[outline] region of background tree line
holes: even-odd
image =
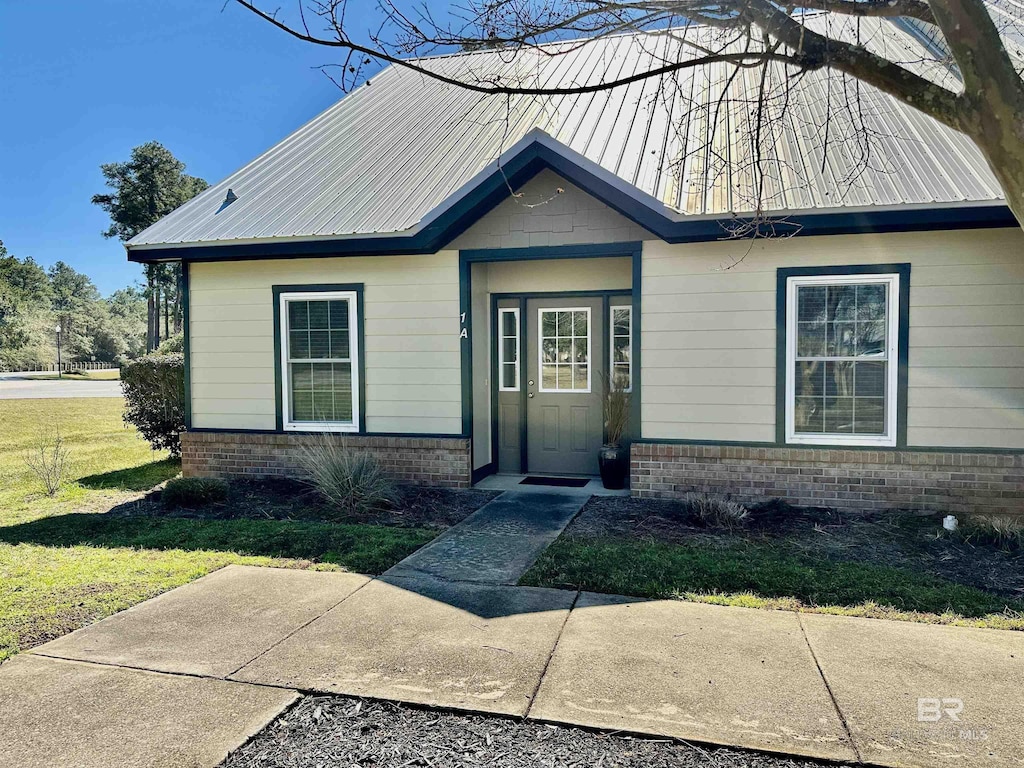
[[[119,362],[143,354],[146,342],[146,300],[141,290],[134,287],[120,289],[107,298],[102,298],[91,279],[60,260],[47,271],[30,257],[20,259],[9,253],[0,240],[0,369],[33,370],[56,363],[56,327],[61,327],[62,359],[67,362],[84,361]]]

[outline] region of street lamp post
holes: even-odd
[[[62,379],[61,349],[61,326],[58,324],[55,329],[56,330],[57,350],[58,379]]]

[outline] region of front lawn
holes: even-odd
[[[231,563],[285,567],[352,570],[379,574],[436,536],[438,527],[330,523],[310,520],[276,519],[253,512],[245,519],[209,519],[151,514],[160,502],[144,500],[144,492],[179,473],[179,463],[155,452],[120,420],[123,402],[120,398],[36,400],[0,400],[0,586],[0,659],[57,637]],[[40,432],[58,426],[71,451],[73,470],[70,484],[54,498],[48,497],[24,464],[23,454]]]
[[[654,598],[675,598],[725,605],[818,612],[992,628],[1024,630],[1024,554],[941,534],[938,518],[896,514],[844,515],[828,511],[775,507],[755,511],[746,527],[731,531],[707,528],[690,519],[680,504],[633,499],[592,499],[573,523],[520,580],[525,585],[568,588]]]

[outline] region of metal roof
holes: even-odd
[[[777,65],[763,71],[713,64],[586,95],[495,97],[444,84],[403,67],[391,66],[244,167],[130,240],[129,248],[354,237],[414,231],[527,135],[544,134],[680,219],[766,211],[791,213],[1000,203],[1003,193],[972,141],[881,92],[827,70],[796,75]],[[717,41],[720,33],[699,26],[554,44],[515,52],[491,50],[421,59],[419,63],[450,76],[549,87],[605,82],[679,59],[682,49]],[[828,26],[830,35],[856,39],[950,88],[957,88],[956,72],[938,61],[917,32],[884,20],[820,15],[807,18],[808,26]],[[758,100],[762,75],[771,86],[768,99]],[[229,187],[238,199],[224,206]]]

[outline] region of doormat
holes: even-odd
[[[527,476],[519,484],[580,488],[586,486],[590,478],[549,477],[534,476]]]

